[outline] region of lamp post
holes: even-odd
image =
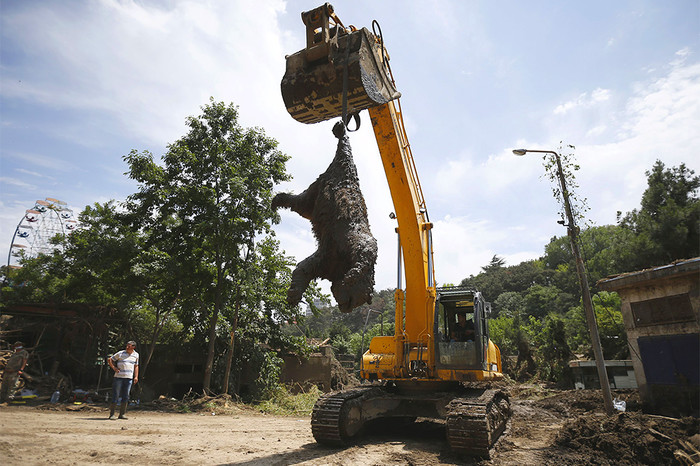
[[[554,151],[540,150],[516,149],[512,152],[518,156],[522,156],[529,152],[550,154],[554,155],[556,161],[558,178],[560,182],[565,211],[568,222],[567,230],[574,257],[582,295],[583,305],[589,329],[598,374],[603,395],[605,411],[609,415],[613,413],[613,403],[607,374],[597,325],[586,274],[585,265],[581,256],[578,241],[579,230],[576,226],[570,202],[565,179],[559,154]]]

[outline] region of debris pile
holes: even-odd
[[[0,349],[0,374],[3,372],[7,362],[12,354],[14,353],[14,349]]]
[[[148,403],[143,403],[140,405],[142,409],[150,409],[162,412],[180,412],[185,413],[190,412],[218,414],[230,414],[244,409],[241,404],[236,401],[228,394],[223,394],[216,396],[209,396],[193,395],[191,394],[186,396],[181,400],[161,395],[160,397]]]
[[[27,398],[27,394],[32,394],[31,398],[48,399],[54,391],[58,391],[62,399],[67,399],[73,392],[72,385],[70,377],[59,373],[54,376],[46,375],[41,375],[30,371],[28,367],[18,379],[14,394],[19,397],[21,392]],[[7,361],[13,353],[13,350],[0,350],[0,380],[1,382],[5,366]]]
[[[693,446],[693,439],[697,437],[699,420],[691,417],[678,419],[647,415],[637,412],[626,412],[607,417],[601,414],[579,416],[567,422],[560,431],[555,440],[556,444],[588,455],[592,458],[597,458],[597,464],[633,465],[640,464],[695,464],[683,462],[682,458],[692,458],[697,452],[697,447]]]
[[[359,381],[353,374],[349,373],[334,356],[331,360],[331,390],[341,390],[360,385]]]

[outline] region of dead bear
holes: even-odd
[[[365,202],[360,189],[359,182],[345,125],[340,121],[333,126],[333,134],[339,139],[335,156],[328,168],[300,195],[281,193],[272,199],[272,208],[288,208],[311,221],[313,232],[319,247],[313,254],[299,263],[293,272],[291,283],[287,296],[289,306],[296,306],[301,300],[304,292],[313,278],[323,278],[332,282],[331,290],[341,312],[347,312],[364,303],[370,303],[374,285],[374,269],[377,257],[377,243],[370,230]]]

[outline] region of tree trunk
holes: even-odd
[[[204,370],[203,391],[205,395],[211,393],[210,387],[214,356],[216,333],[216,326],[218,319],[219,308],[216,302],[209,323],[208,348],[207,357]]]
[[[224,393],[228,393],[228,389],[231,367],[235,344],[235,333],[237,329],[238,319],[241,302],[240,286],[238,287],[237,298],[235,308],[234,318],[233,318],[231,334],[230,345],[226,368],[224,384]]]
[[[179,291],[176,298],[172,302],[169,308],[161,313],[156,313],[154,327],[148,353],[143,365],[141,365],[139,372],[139,377],[141,380],[145,379],[146,371],[151,360],[159,337],[167,319],[174,310],[179,297]],[[150,300],[152,304],[156,300]]]
[[[148,366],[153,355],[157,340],[163,325],[165,319],[159,322],[158,316],[156,316],[156,322],[155,322],[150,344],[149,347],[147,356],[144,362],[139,369],[139,379],[144,380]]]
[[[232,330],[230,333],[230,343],[228,351],[226,367],[224,378],[223,387],[223,393],[228,395],[229,383],[230,375],[233,356],[234,344],[234,334],[236,333]]]
[[[218,317],[221,307],[222,301],[223,271],[220,264],[217,268],[217,274],[214,309],[213,309],[209,324],[208,343],[208,348],[207,357],[205,365],[203,384],[203,391],[205,395],[211,394],[212,392],[210,388],[214,357],[216,337],[216,326],[218,322]],[[217,263],[218,261],[218,253],[217,255]]]

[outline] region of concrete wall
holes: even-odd
[[[281,382],[292,385],[292,390],[296,384],[301,387],[309,383],[318,386],[322,391],[327,392],[331,390],[331,385],[332,367],[331,360],[333,356],[331,346],[325,346],[320,348],[320,353],[313,353],[307,358],[302,358],[296,355],[283,355],[284,365],[280,378]]]

